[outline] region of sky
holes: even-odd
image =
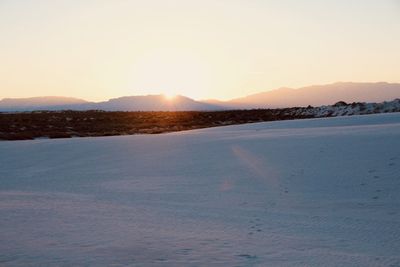
[[[133,0],[129,1],[117,0],[110,1],[94,0],[0,0],[0,97],[67,96],[99,101],[121,96],[155,94],[179,94],[198,99],[219,99],[224,100],[282,87],[296,88],[316,84],[324,84],[341,81],[366,82],[400,82],[400,0],[236,0]]]

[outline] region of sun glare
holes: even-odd
[[[163,97],[164,96],[166,100],[171,101],[173,101],[176,97],[177,95],[174,93],[163,93]]]
[[[172,50],[157,50],[146,53],[135,61],[133,65],[129,87],[137,94],[163,94],[167,100],[173,100],[178,95],[183,95],[191,97],[197,97],[198,93],[209,87],[210,81],[210,77],[208,69],[204,61],[199,56],[189,52],[176,51]]]

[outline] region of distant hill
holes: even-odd
[[[381,83],[360,83],[341,82],[327,85],[316,85],[297,89],[283,88],[251,95],[225,102],[225,106],[233,106],[239,108],[277,108],[303,106],[317,106],[334,104],[339,101],[344,101],[349,103],[354,102],[382,102],[386,100],[392,100],[400,97],[400,84],[380,82]]]
[[[90,109],[96,109],[110,111],[177,111],[200,110],[214,110],[221,109],[221,107],[215,105],[199,102],[187,97],[181,96],[177,96],[172,99],[168,99],[162,95],[149,95],[145,96],[129,96],[112,99],[104,102],[94,103],[89,104]]]
[[[81,99],[69,97],[49,96],[42,97],[20,98],[5,98],[0,101],[0,110],[7,111],[25,111],[41,109],[45,109],[54,110],[68,108],[66,107],[77,105],[81,105],[89,102]]]
[[[218,110],[222,109],[220,106],[204,103],[182,96],[177,96],[173,99],[169,100],[162,95],[149,95],[145,96],[128,96],[112,99],[102,102],[89,102],[80,99],[63,97],[49,97],[17,98],[7,98],[0,101],[0,111],[21,111],[44,110],[93,110],[116,111],[185,111],[194,110],[192,111]]]
[[[227,101],[210,100],[198,101],[192,99],[184,96],[177,96],[173,99],[169,100],[162,95],[132,96],[126,96],[112,99],[102,102],[88,102],[82,99],[62,97],[40,97],[13,99],[15,98],[6,98],[0,101],[0,111],[20,111],[43,110],[93,110],[116,111],[207,111],[233,109],[272,108],[300,107],[330,105],[340,101],[344,101],[348,103],[357,102],[362,102],[377,103],[385,101],[390,101],[400,97],[400,84],[380,82],[381,83],[360,83],[340,82],[327,85],[316,85],[297,89],[285,88],[277,89]]]

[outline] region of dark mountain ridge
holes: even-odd
[[[400,97],[400,84],[383,82],[375,83],[365,83],[340,82],[326,85],[315,85],[297,89],[283,88],[255,94],[227,101],[211,100],[197,101],[184,96],[177,96],[172,99],[168,99],[163,95],[127,96],[116,98],[101,102],[89,102],[81,99],[65,97],[44,97],[22,98],[18,99],[14,98],[6,98],[0,101],[0,111],[5,112],[43,110],[93,110],[116,111],[206,111],[236,109],[300,107],[330,105],[340,101],[344,101],[348,103],[357,102],[365,102],[374,103],[393,100]]]

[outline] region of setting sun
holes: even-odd
[[[129,87],[134,89],[136,93],[143,94],[163,94],[169,101],[179,94],[196,97],[198,92],[209,86],[210,80],[210,76],[207,70],[207,64],[199,56],[192,52],[188,51],[179,51],[172,49],[156,49],[143,53],[132,65],[132,67]]]
[[[163,93],[163,97],[164,96],[166,100],[171,101],[173,101],[176,97],[177,95],[173,93]]]

